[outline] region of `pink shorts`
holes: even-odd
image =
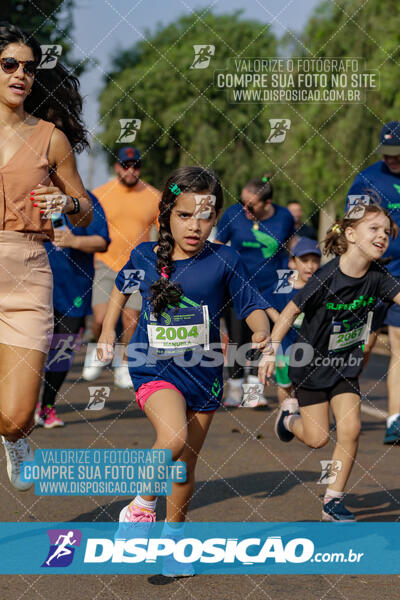
[[[162,380],[154,380],[141,385],[136,392],[136,401],[140,408],[144,411],[144,407],[147,400],[152,394],[158,391],[165,389],[171,389],[175,390],[180,393],[181,393],[176,386],[166,381]]]

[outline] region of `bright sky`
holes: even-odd
[[[101,123],[99,123],[97,97],[102,85],[102,79],[110,65],[110,59],[118,49],[129,47],[146,36],[146,30],[153,31],[157,23],[167,25],[185,14],[189,14],[194,10],[204,9],[208,6],[217,14],[233,12],[240,9],[244,9],[243,17],[256,19],[265,24],[270,23],[275,34],[280,37],[289,30],[295,32],[300,30],[315,7],[321,0],[245,0],[213,0],[206,2],[202,0],[77,0],[77,6],[75,10],[75,24],[74,39],[75,47],[74,58],[78,60],[85,58],[95,58],[99,63],[81,78],[81,91],[85,99],[85,109],[84,116],[87,127],[97,134],[101,132]],[[110,178],[104,157],[97,157],[91,175],[88,156],[85,152],[78,159],[79,169],[85,185],[95,187]]]

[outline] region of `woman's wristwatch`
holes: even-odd
[[[74,208],[66,213],[67,215],[71,215],[76,214],[80,212],[80,203],[77,197],[71,197],[74,203]]]

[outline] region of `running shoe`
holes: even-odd
[[[163,564],[161,574],[166,577],[191,577],[195,575],[194,568],[192,563],[183,563],[176,560],[173,554],[163,557]],[[179,541],[181,538],[169,535],[162,537],[172,539],[175,541]]]
[[[140,522],[146,522],[151,523],[156,521],[156,512],[152,510],[136,506],[133,500],[129,505],[125,506],[120,512],[119,518],[119,522],[127,523]]]
[[[95,347],[91,352],[87,354],[85,361],[85,365],[82,374],[82,378],[87,381],[92,381],[98,378],[100,375],[104,366],[107,364],[101,361],[97,358],[97,348]]]
[[[341,498],[334,498],[323,505],[322,514],[322,520],[332,522],[354,522],[355,520],[354,514],[347,510]]]
[[[54,406],[52,407],[46,407],[45,410],[46,412],[44,422],[44,428],[49,429],[56,427],[62,427],[64,426],[64,422],[57,416],[56,411]]]
[[[267,398],[262,394],[258,394],[258,401],[256,405],[252,407],[255,408],[263,406],[268,406],[269,403]],[[260,383],[260,382],[257,376],[253,375],[249,375],[247,378],[247,383],[252,385],[256,385]]]
[[[383,444],[395,444],[400,442],[400,417],[396,417],[398,418],[391,424],[391,426],[386,429],[386,432]]]
[[[244,379],[233,379],[229,378],[227,382],[228,386],[228,394],[223,403],[224,407],[230,408],[242,406],[241,405],[243,398],[243,387]]]
[[[274,431],[277,436],[281,441],[288,442],[294,438],[294,434],[287,429],[284,425],[284,418],[291,414],[298,414],[298,402],[296,398],[289,398],[283,401],[279,409],[277,417],[275,423]]]
[[[45,416],[46,418],[45,410],[41,408],[41,406],[40,402],[38,402],[35,409],[34,418],[35,424],[40,426],[44,426]]]
[[[133,384],[129,371],[127,363],[123,363],[115,368],[114,375],[114,384],[118,387],[124,389],[133,388]]]
[[[2,435],[2,440],[4,445],[7,463],[7,473],[11,483],[18,491],[28,491],[32,486],[34,481],[21,481],[21,466],[23,461],[34,461],[34,455],[29,445],[27,438],[21,438],[15,442],[11,442],[7,440]]]
[[[156,519],[156,512],[152,510],[147,509],[136,506],[133,500],[129,505],[125,506],[120,512],[119,519],[120,524],[114,538],[117,539],[128,539],[134,537],[148,537],[151,528]],[[139,525],[131,526],[134,524],[138,524]]]

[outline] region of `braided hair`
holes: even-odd
[[[329,254],[342,255],[348,250],[348,243],[345,234],[346,227],[354,227],[369,215],[374,213],[383,214],[390,220],[390,234],[394,240],[398,234],[398,227],[392,219],[389,213],[378,204],[374,203],[373,204],[363,205],[359,205],[362,207],[361,216],[357,217],[355,213],[351,210],[346,213],[342,219],[338,220],[328,229],[326,238],[322,243],[324,246],[323,253],[327,255]]]
[[[206,193],[216,195],[215,209],[217,213],[221,210],[223,203],[223,195],[221,185],[214,172],[203,168],[194,166],[192,167],[182,167],[175,170],[168,178],[165,184],[159,206],[159,238],[156,252],[157,258],[156,269],[161,277],[151,285],[151,301],[154,313],[158,316],[168,305],[177,306],[183,293],[182,289],[179,283],[171,281],[170,277],[173,271],[172,255],[175,243],[170,228],[170,216],[177,197],[170,189],[175,184],[182,192]]]

